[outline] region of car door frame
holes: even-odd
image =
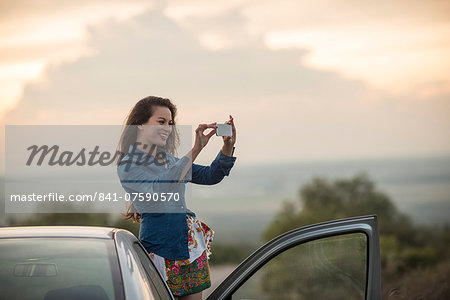
[[[264,265],[279,254],[295,246],[315,240],[323,238],[353,233],[364,233],[367,238],[366,291],[365,299],[373,300],[376,299],[381,299],[381,269],[379,239],[377,215],[369,215],[325,222],[295,229],[285,233],[273,239],[262,246],[254,252],[245,260],[208,296],[207,300],[221,300],[219,299],[231,300],[233,293]]]
[[[115,231],[114,240],[116,245],[116,249],[122,276],[123,280],[125,297],[127,299],[136,299],[137,296],[134,294],[133,290],[130,290],[127,285],[127,281],[132,278],[128,270],[123,266],[127,266],[127,258],[123,255],[136,244],[141,247],[148,260],[144,262],[151,264],[154,269],[158,270],[154,264],[144,246],[140,242],[137,237],[127,230],[122,229],[118,229]],[[167,299],[175,299],[169,287],[166,282],[157,270],[157,275],[164,284],[167,294],[163,296],[171,297]],[[135,258],[141,262],[142,262],[139,256]]]

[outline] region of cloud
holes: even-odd
[[[379,1],[372,3],[357,1],[285,1],[246,1],[240,2],[228,1],[225,6],[220,0],[214,9],[209,5],[172,1],[166,10],[172,18],[184,26],[193,30],[201,37],[201,41],[212,49],[226,48],[245,43],[242,37],[242,32],[260,34],[264,35],[266,44],[273,49],[290,48],[309,49],[309,54],[303,57],[303,62],[311,68],[336,71],[347,78],[362,79],[372,86],[384,89],[392,93],[414,92],[423,98],[434,95],[444,95],[450,93],[450,78],[447,71],[450,67],[450,60],[447,54],[450,50],[450,24],[448,16],[450,2],[443,0],[425,1]],[[239,10],[246,23],[238,22],[219,28],[213,25],[222,23],[210,21],[222,17],[224,11],[228,11]],[[234,30],[237,23],[242,27],[238,30]],[[201,20],[202,26],[198,26],[196,20]]]
[[[431,95],[442,95],[450,93],[450,76],[446,72],[450,67],[450,60],[447,54],[450,50],[450,25],[448,13],[450,6],[449,1],[379,1],[371,3],[356,1],[322,1],[318,2],[298,1],[261,1],[249,3],[243,10],[249,26],[265,33],[268,45],[274,48],[296,47],[310,50],[310,54],[304,58],[304,63],[313,68],[335,70],[348,78],[360,78],[373,86],[387,90],[392,93],[414,92],[425,98]]]
[[[231,113],[235,118],[239,130],[237,148],[241,161],[269,161],[404,155],[414,155],[448,152],[450,144],[447,133],[450,128],[448,96],[430,98],[425,102],[413,95],[406,95],[402,98],[368,87],[364,81],[343,79],[337,72],[315,70],[303,64],[302,59],[309,51],[300,49],[269,50],[262,36],[239,30],[245,20],[238,10],[227,11],[210,24],[214,32],[226,32],[229,24],[243,42],[234,47],[212,50],[204,45],[198,35],[168,18],[159,8],[126,21],[109,20],[88,30],[88,46],[92,53],[75,61],[48,66],[41,81],[26,85],[17,107],[7,113],[6,124],[120,124],[136,101],[148,95],[157,95],[172,98],[179,107],[181,124],[195,124],[199,122],[224,121]],[[209,146],[205,161],[213,157],[220,146],[220,139],[216,138]]]

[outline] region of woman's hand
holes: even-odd
[[[216,132],[216,122],[209,124],[200,124],[195,131],[195,140],[194,145],[191,151],[190,151],[185,155],[190,159],[190,163],[185,166],[179,179],[177,183],[180,183],[187,173],[192,163],[193,163],[200,152],[206,145],[213,134],[214,135]],[[205,135],[204,132],[208,127],[213,129]]]
[[[222,148],[222,151],[225,155],[232,156],[233,148],[236,141],[236,129],[234,124],[234,120],[232,116],[230,115],[229,114],[230,119],[224,123],[229,124],[232,126],[232,136],[223,136],[223,140],[224,144]]]
[[[198,150],[199,151],[205,147],[212,135],[216,133],[216,122],[213,123],[209,124],[199,124],[198,128],[195,131],[196,135],[195,137],[194,148]],[[209,132],[205,136],[204,131],[209,128],[213,129]]]

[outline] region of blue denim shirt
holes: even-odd
[[[166,152],[167,166],[151,163],[135,163],[139,160],[145,161],[141,158],[148,154],[130,145],[129,153],[121,161],[117,170],[122,186],[127,193],[160,193],[164,191],[168,191],[179,194],[179,201],[164,202],[164,207],[148,209],[148,203],[137,201],[133,201],[134,206],[141,216],[142,220],[140,224],[139,239],[147,251],[154,253],[171,260],[189,258],[188,241],[188,227],[186,219],[186,213],[195,217],[195,213],[188,209],[185,202],[185,183],[189,182],[206,185],[212,185],[220,182],[230,171],[234,164],[236,157],[224,155],[221,150],[209,167],[193,163],[188,173],[179,185],[176,179],[180,178],[183,170],[187,165],[190,159],[185,156],[180,159]]]

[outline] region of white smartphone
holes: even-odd
[[[232,136],[232,126],[229,124],[216,124],[217,126],[216,131],[216,135],[219,136]]]

